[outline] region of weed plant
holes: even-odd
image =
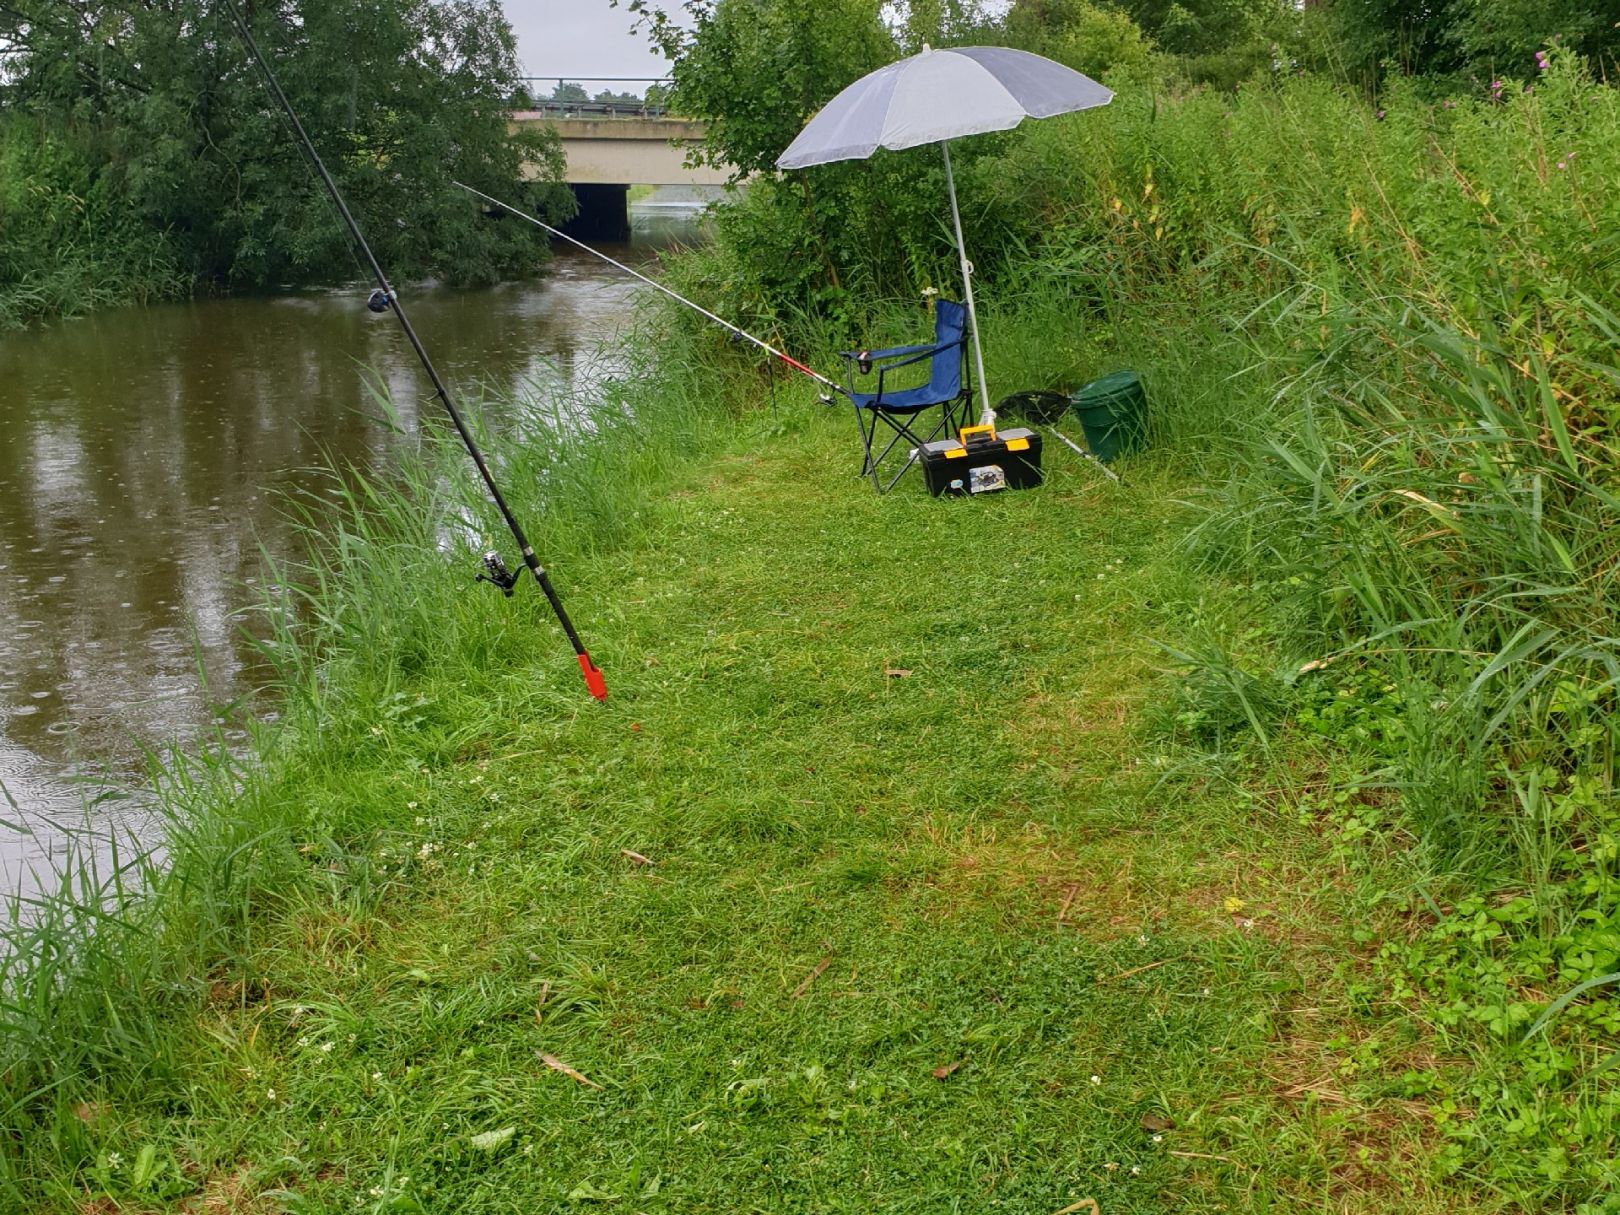
[[[160,235],[141,229],[120,205],[111,183],[104,180],[91,187],[85,133],[77,129],[62,129],[12,113],[0,121],[0,333],[42,317],[69,316],[122,304],[140,304],[185,294],[190,287]]]

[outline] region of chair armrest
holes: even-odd
[[[927,351],[933,351],[936,347],[930,345],[911,345],[877,350],[844,352],[839,352],[841,357],[847,360],[852,360],[864,357],[868,361],[875,361]]]
[[[892,356],[904,354],[908,357],[899,358],[894,361],[885,361],[884,366],[888,369],[896,369],[914,364],[929,359],[939,352],[962,346],[966,338],[960,338],[943,344],[898,348],[888,353]],[[869,357],[875,360],[880,357],[880,352],[873,352]]]

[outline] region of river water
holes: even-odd
[[[330,459],[374,469],[408,439],[421,412],[440,409],[393,317],[367,312],[366,287],[271,298],[238,298],[120,311],[0,337],[0,883],[6,891],[32,886],[63,850],[67,835],[118,811],[87,809],[96,791],[138,783],[142,750],[196,739],[201,731],[238,730],[263,676],[237,614],[263,572],[260,545],[273,555],[297,551],[293,529],[284,516],[285,494],[317,483],[307,470]],[[604,263],[563,245],[544,279],[468,292],[401,290],[413,322],[441,373],[457,388],[574,385],[609,366],[615,341],[645,287]],[[645,270],[660,248],[696,237],[696,210],[657,204],[632,210],[631,244],[603,250]],[[379,379],[391,392],[406,440],[379,419],[372,393]]]

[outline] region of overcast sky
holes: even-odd
[[[644,37],[631,34],[632,18],[623,3],[615,9],[605,0],[503,0],[504,8],[516,34],[520,59],[528,75],[561,76],[583,81],[602,76],[659,77],[666,74],[667,62],[649,48]]]

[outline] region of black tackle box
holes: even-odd
[[[1041,482],[1041,435],[1028,429],[1009,429],[998,432],[992,425],[964,427],[957,439],[936,441],[924,445],[920,456],[926,484],[932,495],[971,495],[1009,488],[1016,489],[1033,487]]]

